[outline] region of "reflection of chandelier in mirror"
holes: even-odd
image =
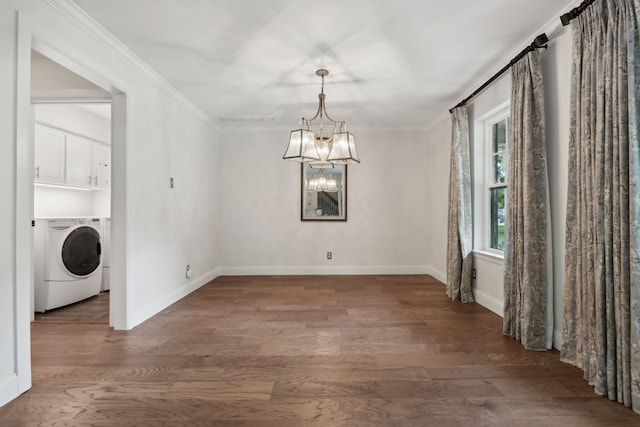
[[[289,144],[283,159],[291,160],[306,163],[315,168],[327,168],[335,164],[339,165],[360,163],[355,147],[355,141],[353,135],[347,131],[346,122],[336,122],[327,115],[325,107],[324,77],[329,74],[328,70],[320,69],[316,71],[316,75],[322,78],[322,83],[318,109],[314,117],[309,120],[302,118],[300,122],[300,128],[291,132]],[[316,133],[312,129],[312,122],[319,118]],[[333,128],[328,136],[324,134],[329,131],[325,128],[325,124]]]
[[[325,173],[324,169],[321,169],[320,173],[316,173],[311,176],[307,183],[307,191],[318,192],[338,192],[338,186],[337,181],[333,175]]]

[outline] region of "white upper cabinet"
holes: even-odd
[[[37,182],[60,184],[65,184],[65,133],[49,127],[36,124],[34,135],[34,177]]]
[[[111,151],[110,146],[99,143],[93,143],[92,162],[92,171],[93,181],[92,185],[96,188],[105,189],[110,189],[111,181]]]
[[[78,136],[67,134],[66,139],[66,183],[71,186],[90,187],[92,184],[91,161],[92,149],[92,141]]]
[[[36,122],[34,136],[34,182],[39,183],[55,184],[64,186],[88,188],[110,189],[111,173],[111,150],[109,145],[94,141],[84,137],[56,129]]]

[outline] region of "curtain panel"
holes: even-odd
[[[550,235],[546,146],[545,140],[544,93],[542,71],[539,59],[540,51],[532,51],[511,68],[512,77],[507,196],[505,224],[504,273],[504,307],[503,330],[504,334],[520,340],[525,348],[531,350],[545,350],[551,347],[553,326],[552,309],[547,307],[552,304],[551,265],[551,239]]]
[[[640,87],[640,45],[637,16],[640,9],[640,0],[597,0],[572,22],[572,63],[567,214],[563,326],[561,359],[582,369],[586,380],[595,387],[597,393],[618,401],[640,413],[640,137],[639,109]]]
[[[452,123],[452,131],[448,207],[447,273],[447,295],[452,299],[464,302],[470,302],[474,301],[471,288],[472,278],[472,222],[471,183],[468,116],[466,106],[454,108],[451,113]]]

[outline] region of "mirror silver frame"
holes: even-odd
[[[312,168],[306,163],[301,163],[301,221],[347,221],[347,165],[336,165],[321,169]],[[335,178],[337,187],[335,192],[330,189],[323,190],[314,189],[314,175],[323,174],[327,176]]]

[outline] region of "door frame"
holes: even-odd
[[[128,329],[128,294],[126,260],[127,197],[126,184],[126,154],[127,130],[126,113],[127,101],[126,94],[119,90],[99,73],[83,66],[80,58],[65,55],[55,42],[55,37],[32,22],[28,17],[18,12],[17,16],[18,28],[16,52],[16,175],[14,228],[15,232],[15,278],[16,342],[15,355],[18,393],[22,393],[31,387],[31,341],[30,326],[32,314],[32,298],[31,291],[34,279],[33,238],[32,220],[34,211],[33,200],[34,167],[33,118],[31,104],[31,49],[36,50],[106,91],[112,94],[112,116],[111,120],[112,134],[112,186],[111,193],[112,243],[110,306],[110,325],[116,329]]]

